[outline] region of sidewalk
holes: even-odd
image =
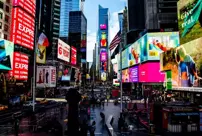
[[[21,134],[18,134],[18,136],[54,136],[54,135],[46,133],[25,133]],[[14,135],[8,135],[11,136],[16,136]]]

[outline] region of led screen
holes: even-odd
[[[138,74],[138,66],[133,66],[135,67],[129,68],[129,82],[138,82],[139,81]]]
[[[129,78],[130,72],[129,74],[129,69],[124,69],[126,70],[122,70],[122,82],[125,83],[130,82],[130,76]]]
[[[106,30],[107,29],[107,25],[105,24],[100,24],[100,29],[102,30]]]
[[[188,42],[198,38],[202,37],[202,1],[200,0],[179,0],[178,3],[178,23],[180,34],[180,41],[181,45]]]
[[[75,47],[71,46],[71,64],[76,65],[77,61],[77,51]]]
[[[104,62],[107,61],[107,52],[101,52],[100,55],[100,61]]]
[[[139,65],[139,82],[154,82],[152,83],[164,82],[165,78],[165,73],[161,72],[160,71],[160,63],[158,62],[149,62]]]
[[[35,19],[32,17],[27,13],[20,8],[16,8],[18,7],[14,8],[13,9],[12,16],[12,20],[11,27],[12,25],[11,31],[10,38],[13,43],[14,41],[14,44],[18,44],[29,49],[33,49],[34,43],[34,33],[35,23]]]
[[[129,67],[134,65],[140,63],[140,48],[141,44],[140,46],[140,40],[137,41],[130,46],[129,47],[128,51],[129,49],[128,53],[129,52],[128,56],[129,54],[128,58],[129,60],[128,61],[128,65]]]
[[[129,49],[128,48],[126,49],[122,52],[122,69],[126,68],[127,66],[128,68],[129,55]]]
[[[106,47],[107,45],[107,37],[105,32],[102,32],[101,37],[100,43],[101,47]]]

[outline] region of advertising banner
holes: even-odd
[[[140,46],[140,40],[137,41],[130,46],[128,50],[129,50],[129,56],[128,67],[132,66],[136,64],[139,64],[140,62],[140,48],[141,44]]]
[[[150,83],[148,82],[152,83],[150,82],[155,83],[164,82],[165,78],[165,73],[161,72],[160,71],[160,63],[158,62],[147,62],[147,63],[139,65],[139,82],[146,82]]]
[[[75,47],[71,46],[71,64],[76,65],[77,61],[77,49]]]
[[[101,79],[102,81],[106,81],[107,75],[107,73],[105,72],[101,72]]]
[[[40,88],[49,87],[56,87],[56,67],[50,66],[37,66],[37,70],[36,81],[36,87]]]
[[[129,69],[124,69],[126,70],[122,70],[122,82],[125,83],[130,82],[129,78],[131,78],[129,76],[130,72],[129,74]]]
[[[58,80],[61,81],[70,81],[71,77],[71,73],[72,69],[71,67],[66,65],[62,63],[59,63],[58,72]]]
[[[58,39],[58,59],[60,59],[67,62],[70,62],[70,46],[64,42],[62,40]]]
[[[129,68],[129,82],[138,82],[139,81],[138,74],[138,66],[133,66],[135,67]]]
[[[100,61],[103,62],[107,61],[107,52],[101,52],[100,55]]]
[[[200,72],[202,68],[202,59],[201,61],[202,56],[201,51],[202,53],[202,38],[199,38],[197,39],[182,45],[172,50],[172,52],[166,52],[162,55],[160,56],[164,58],[161,58],[163,64],[161,64],[163,70],[171,70],[172,74],[172,87],[178,88],[181,87],[200,87],[202,86],[200,81],[202,76],[202,73]],[[171,54],[176,54],[174,55]]]
[[[160,32],[156,33],[148,33],[146,36],[148,37],[146,39],[143,35],[143,39],[139,39],[144,41],[142,41],[141,50],[141,61],[152,60],[160,60],[160,53],[170,50],[171,48],[175,48],[175,47],[179,46],[179,33],[177,32]],[[145,42],[145,38],[146,40]]]
[[[199,38],[202,37],[202,0],[179,0],[178,3],[178,23],[180,34],[180,43],[181,45],[188,42]]]
[[[122,52],[122,69],[126,68],[127,66],[128,68],[129,55],[129,49],[128,48],[123,51]]]
[[[107,45],[107,37],[105,32],[102,32],[101,36],[100,45],[102,47],[106,47]]]
[[[34,17],[35,17],[36,5],[35,0],[13,0],[13,6],[20,6],[21,8],[25,10]]]
[[[10,72],[9,70],[9,75],[12,76],[13,76],[18,80],[27,80],[28,78],[28,68],[29,60],[28,56],[19,52],[14,52],[13,59],[13,68]]]
[[[106,73],[107,69],[107,61],[103,62],[101,62],[101,71],[105,71]]]
[[[107,29],[107,25],[105,24],[100,24],[100,29],[102,30],[106,30]]]
[[[20,8],[16,8],[18,7],[14,8],[13,7],[12,16],[11,31],[10,38],[13,43],[14,41],[14,44],[18,44],[29,49],[33,50],[34,42],[34,35],[35,23],[35,19],[32,17],[27,13]]]
[[[12,70],[13,62],[13,55],[14,47],[14,43],[11,42],[3,39],[0,39],[0,70]]]

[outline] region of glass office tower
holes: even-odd
[[[69,28],[69,12],[72,11],[80,11],[81,7],[81,0],[61,0],[60,11],[60,32],[59,34],[61,38],[68,38]]]

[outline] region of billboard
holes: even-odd
[[[130,72],[129,74],[129,69],[124,69],[126,70],[122,70],[122,82],[125,83],[130,82],[130,78],[129,80],[130,77],[129,76]]]
[[[107,75],[107,73],[105,72],[101,72],[101,79],[102,81],[106,81]]]
[[[34,35],[35,23],[35,19],[32,17],[30,15],[20,8],[15,7],[14,9],[13,7],[12,15],[11,32],[10,37],[11,41],[15,43],[13,44],[18,44],[29,49],[33,50],[34,44]]]
[[[105,71],[106,73],[107,69],[107,61],[103,62],[101,62],[101,71]]]
[[[176,88],[183,87],[201,87],[202,85],[200,81],[201,81],[202,73],[201,74],[202,66],[202,43],[202,38],[199,38],[197,39],[182,45],[172,50],[172,52],[166,52],[161,55],[162,59],[161,57],[161,64],[162,62],[161,66],[163,70],[171,70],[172,83],[172,87]]]
[[[0,39],[0,70],[12,70],[13,59],[14,43],[11,42],[3,39]]]
[[[106,30],[107,29],[107,25],[105,24],[100,24],[100,29],[102,30]]]
[[[102,32],[101,35],[100,46],[102,47],[106,47],[107,45],[107,37],[105,32]]]
[[[58,71],[58,80],[61,81],[70,81],[71,77],[72,68],[70,66],[64,65],[64,64],[60,62],[59,64]]]
[[[180,34],[180,43],[181,45],[188,42],[199,38],[202,37],[202,1],[200,0],[179,0],[178,3],[178,23]]]
[[[23,9],[25,10],[34,17],[35,17],[36,5],[35,0],[13,0],[13,6],[19,6]]]
[[[151,82],[149,83],[153,82],[152,83],[164,82],[165,78],[165,73],[161,72],[160,71],[160,62],[149,62],[139,65],[139,82]]]
[[[100,51],[100,61],[103,62],[107,61],[107,52],[106,51],[102,51],[101,53]]]
[[[140,40],[141,52],[141,62],[143,62],[149,60],[160,60],[160,53],[164,52],[165,51],[172,49],[170,48],[174,48],[178,46],[179,46],[179,33],[177,32],[159,32],[155,33],[149,33],[145,35],[138,40]]]
[[[71,46],[71,64],[76,65],[77,61],[77,49],[75,47]]]
[[[37,66],[37,70],[36,81],[36,87],[40,88],[49,87],[56,87],[56,67],[50,66]]]
[[[10,72],[9,70],[9,75],[12,76],[13,76],[18,80],[27,80],[28,78],[28,71],[29,57],[26,55],[19,52],[14,52],[13,59],[13,68]]]
[[[70,46],[64,42],[62,40],[58,39],[58,56],[57,54],[58,59],[60,59],[67,62],[70,62]]]
[[[127,48],[123,51],[122,52],[122,69],[126,68],[127,66],[128,68],[129,55],[129,48]]]
[[[138,82],[139,81],[138,74],[138,66],[133,66],[135,67],[129,68],[129,82]]]
[[[129,56],[128,59],[129,57],[128,63],[128,67],[132,66],[136,64],[139,64],[140,62],[140,40],[137,41],[130,46],[128,50],[129,50]]]

